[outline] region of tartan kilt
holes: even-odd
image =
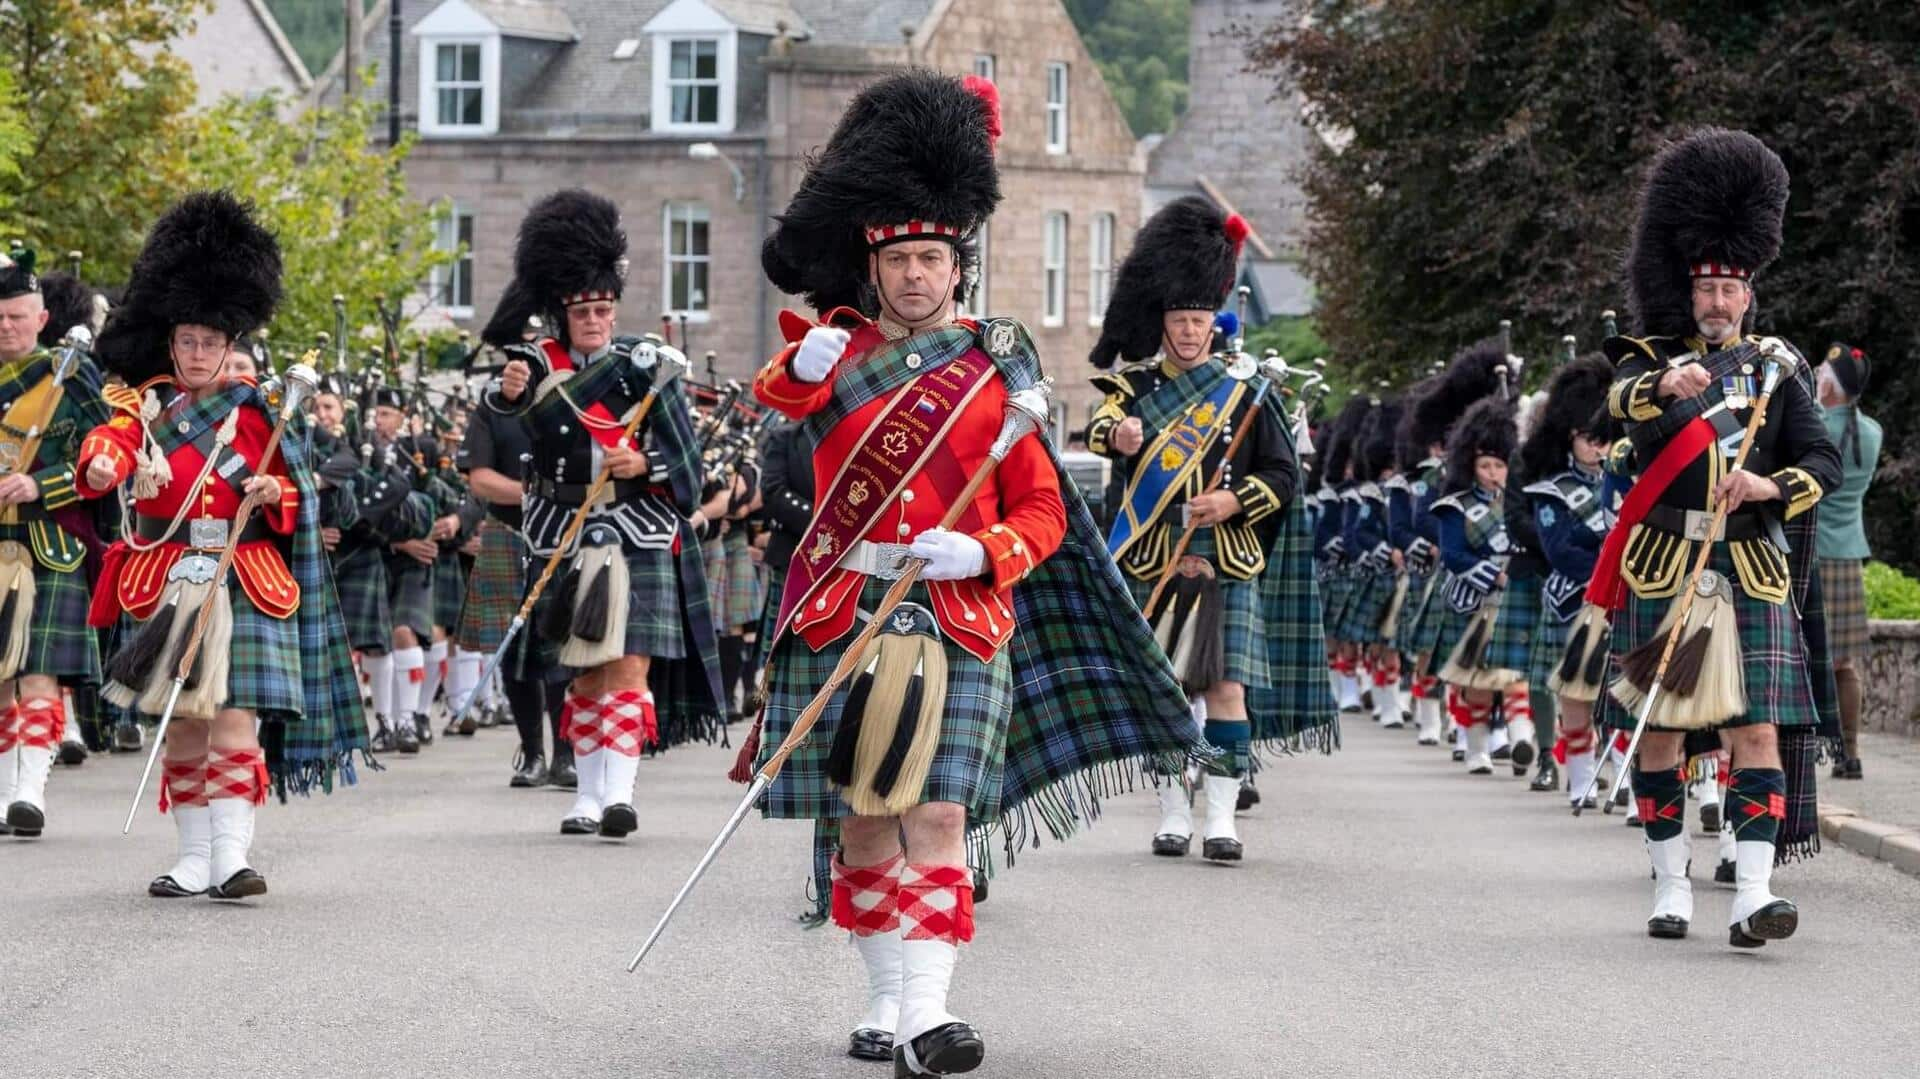
[[[1716,544],[1708,566],[1729,579],[1733,586],[1733,607],[1737,624],[1749,710],[1722,723],[1721,727],[1738,727],[1769,723],[1783,727],[1817,726],[1819,718],[1814,705],[1807,652],[1792,600],[1773,605],[1746,595],[1734,576],[1731,557],[1724,544]],[[1623,609],[1615,614],[1609,660],[1609,681],[1621,676],[1620,658],[1653,638],[1674,599],[1646,600],[1630,593]],[[1605,693],[1607,725],[1631,731],[1635,718]]]
[[[1541,578],[1510,578],[1504,591],[1487,651],[1487,666],[1495,669],[1504,668],[1517,671],[1529,676],[1541,614]]]
[[[1225,659],[1224,678],[1246,687],[1270,688],[1273,681],[1264,621],[1259,612],[1260,594],[1257,581],[1242,581],[1221,577],[1223,646]],[[1123,572],[1123,577],[1138,608],[1143,611],[1158,580],[1143,581]]]
[[[999,819],[1008,734],[1012,713],[1011,663],[1005,648],[988,664],[950,642],[945,645],[948,668],[948,686],[939,744],[920,802],[951,802],[967,806],[970,823],[985,824]],[[850,687],[851,679],[839,688],[808,735],[769,788],[761,805],[765,816],[777,818],[835,819],[853,815],[826,774],[827,758]],[[852,632],[816,653],[796,634],[785,635],[773,649],[760,765],[778,748],[793,723],[831,673],[856,635]],[[892,582],[871,577],[864,584],[859,601],[862,609],[873,610]],[[930,596],[923,585],[915,584],[906,600],[931,608]]]
[[[467,579],[455,635],[458,648],[488,654],[497,649],[524,594],[524,545],[516,530],[489,516],[479,527],[480,548]]]
[[[1343,566],[1327,571],[1321,582],[1323,602],[1322,609],[1322,627],[1329,640],[1340,640],[1339,632],[1348,600],[1352,592],[1354,581]]]
[[[1422,631],[1431,635],[1432,645],[1428,651],[1431,657],[1426,673],[1437,676],[1464,635],[1476,611],[1458,612],[1441,596],[1435,595],[1422,618]],[[1445,587],[1444,580],[1436,589]]]
[[[432,609],[433,625],[445,629],[457,625],[465,598],[467,574],[465,565],[458,553],[444,551],[433,568],[433,602]]]
[[[1380,627],[1396,586],[1396,575],[1389,572],[1365,572],[1355,580],[1335,636],[1338,640],[1362,644],[1379,643],[1382,639]]]
[[[1835,661],[1846,659],[1865,659],[1868,649],[1868,615],[1863,576],[1864,560],[1821,558],[1817,563],[1827,630],[1830,658]]]
[[[102,681],[102,667],[97,632],[87,624],[90,592],[83,567],[64,572],[47,568],[30,553],[36,595],[29,623],[27,649],[20,673],[54,676],[64,686]]]
[[[689,655],[681,618],[683,606],[673,552],[664,549],[644,550],[624,548],[630,578],[623,654],[661,659],[684,659]],[[540,630],[563,590],[559,571],[538,600],[521,637],[521,677],[541,672],[557,665],[562,641],[546,640]],[[521,597],[544,568],[544,559],[532,560],[526,568]]]
[[[1438,655],[1436,648],[1439,638],[1445,631],[1448,612],[1444,597],[1451,577],[1443,571],[1436,569],[1432,575],[1410,579],[1407,603],[1412,610],[1410,614],[1403,614],[1400,641],[1401,650],[1408,655]],[[1429,579],[1433,581],[1431,589],[1426,586]],[[1444,662],[1445,657],[1441,655],[1438,662]]]
[[[352,650],[378,655],[391,650],[393,621],[385,559],[376,548],[360,546],[334,564],[334,580]]]
[[[1525,669],[1529,682],[1538,687],[1544,687],[1555,668],[1559,665],[1564,655],[1572,619],[1562,622],[1547,602],[1543,592],[1540,611],[1533,636],[1533,642],[1528,665]]]
[[[388,593],[393,627],[410,627],[423,645],[429,640],[434,614],[434,567],[421,564],[406,556],[400,556],[404,561],[389,559]]]
[[[722,604],[715,607],[716,623],[721,630],[743,630],[759,620],[764,606],[764,597],[760,572],[752,560],[749,537],[742,528],[727,536],[724,545],[727,561],[727,585]]]
[[[276,619],[257,609],[236,582],[227,586],[234,620],[229,647],[230,664],[228,697],[222,707],[251,710],[263,721],[297,722],[305,710],[298,625],[296,618]],[[129,641],[132,633],[122,633],[121,642]],[[159,719],[142,713],[143,718]]]

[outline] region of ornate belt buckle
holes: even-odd
[[[193,548],[203,550],[222,550],[228,545],[228,521],[218,518],[196,518],[188,521],[188,545]]]
[[[1712,514],[1699,510],[1686,510],[1685,517],[1684,538],[1693,541],[1717,540],[1724,537],[1724,524],[1717,535],[1709,535],[1709,530],[1712,523]]]
[[[218,566],[218,560],[207,555],[194,553],[189,553],[176,562],[170,569],[167,576],[168,581],[184,580],[197,585],[205,584],[213,580]]]
[[[898,580],[905,574],[904,563],[909,556],[910,546],[906,544],[892,543],[875,543],[874,548],[874,571],[872,575],[887,580]]]

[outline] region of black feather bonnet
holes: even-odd
[[[1089,357],[1095,368],[1110,369],[1118,357],[1134,362],[1151,358],[1161,349],[1164,312],[1176,310],[1218,311],[1232,290],[1241,248],[1249,231],[1243,218],[1227,214],[1208,199],[1196,195],[1178,198],[1162,207],[1143,225],[1117,273],[1098,339]]]

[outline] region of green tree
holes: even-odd
[[[308,70],[318,76],[342,48],[345,34],[345,7],[341,0],[267,0],[267,5]],[[364,10],[371,5],[370,0],[362,0]]]
[[[1512,317],[1517,351],[1536,357],[1557,356],[1559,335],[1573,333],[1590,349],[1604,308],[1625,309],[1619,270],[1645,165],[1664,141],[1700,124],[1718,124],[1751,130],[1781,154],[1794,178],[1782,260],[1757,283],[1759,326],[1794,340],[1815,357],[1835,337],[1860,345],[1881,360],[1868,408],[1887,419],[1889,459],[1868,514],[1883,553],[1912,559],[1910,544],[1892,542],[1920,521],[1920,425],[1903,419],[1920,411],[1920,374],[1903,361],[1920,345],[1920,261],[1920,114],[1920,6],[1873,0],[1769,0],[1746,4],[1537,4],[1511,0],[1293,0],[1296,10],[1253,44],[1256,62],[1308,103],[1308,119],[1325,135],[1299,177],[1307,198],[1306,261],[1321,301],[1315,320],[1342,365],[1410,380],[1413,372]]]
[[[0,172],[0,202],[12,201],[11,226],[26,242],[45,250],[77,248],[87,253],[88,276],[104,281],[121,279],[141,244],[143,228],[182,187],[185,175],[184,141],[195,90],[191,70],[163,46],[190,29],[206,0],[14,0],[0,4],[0,67],[8,70],[17,94],[17,116],[27,138],[15,172]]]
[[[31,143],[30,133],[19,110],[19,96],[15,88],[13,71],[0,65],[0,215],[6,214],[14,197],[8,185],[19,178],[20,172],[19,158],[28,151]]]
[[[1188,39],[1191,0],[1066,0],[1066,7],[1114,97],[1136,136],[1167,132],[1185,108],[1187,97]]]
[[[288,121],[279,98],[269,96],[249,101],[227,99],[199,118],[192,142],[190,188],[224,187],[255,202],[264,223],[278,237],[284,261],[286,297],[272,327],[282,352],[307,345],[319,331],[333,332],[333,295],[344,295],[355,326],[374,325],[377,300],[412,296],[433,269],[451,262],[456,253],[434,249],[437,226],[448,209],[443,205],[423,205],[409,196],[401,164],[415,141],[409,135],[396,147],[385,149],[371,139],[376,118],[372,104],[357,100],[340,108],[312,109]]]

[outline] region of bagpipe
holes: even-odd
[[[752,401],[738,380],[730,380],[723,386],[683,379],[695,416],[695,432],[702,463],[704,489],[709,490],[730,490],[736,477],[743,474],[758,475],[760,437],[773,414]],[[708,353],[708,365],[711,370],[713,353]]]

